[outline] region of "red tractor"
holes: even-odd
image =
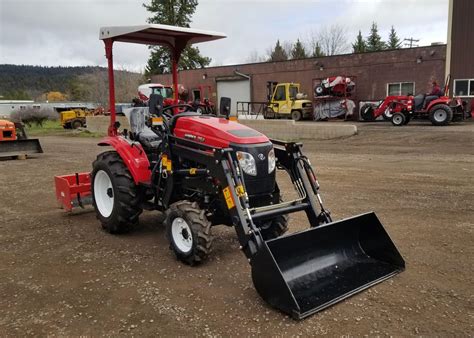
[[[363,105],[361,109],[361,115],[364,121],[373,121],[380,116],[387,120],[391,120],[392,124],[396,126],[407,125],[412,118],[429,118],[432,124],[436,126],[442,126],[447,125],[453,121],[461,120],[465,118],[465,103],[459,98],[451,99],[447,94],[447,85],[444,91],[444,95],[428,102],[426,99],[427,94],[422,94],[415,96],[410,95],[406,96],[388,96],[382,101],[378,105],[368,104]]]
[[[62,195],[84,197],[91,196],[97,217],[105,230],[114,234],[131,230],[136,225],[143,210],[156,210],[166,213],[164,223],[171,248],[178,259],[186,264],[195,265],[204,262],[212,250],[212,227],[220,224],[234,227],[243,252],[250,263],[254,285],[260,295],[272,306],[298,319],[308,316],[403,271],[405,264],[403,259],[373,212],[334,222],[329,212],[324,208],[319,190],[319,185],[308,158],[303,154],[299,143],[271,140],[259,132],[229,119],[229,99],[220,105],[222,116],[206,115],[196,112],[187,104],[175,104],[164,111],[162,95],[151,95],[148,107],[135,107],[130,115],[131,131],[119,132],[119,125],[116,121],[112,53],[112,43],[121,41],[150,45],[164,44],[171,49],[175,102],[177,102],[177,63],[184,48],[191,44],[223,38],[223,34],[186,28],[150,24],[130,27],[105,27],[100,30],[100,38],[104,41],[109,69],[110,123],[107,137],[99,142],[99,146],[108,146],[107,150],[98,155],[92,166],[89,180],[80,175],[69,175],[70,181],[61,176],[64,191],[57,187],[58,200]],[[288,214],[304,210],[311,227],[305,231],[283,236],[288,228]],[[298,197],[288,201],[282,201],[276,171],[287,172]],[[185,109],[183,113],[171,115],[169,109]],[[65,206],[69,209],[74,201],[69,201]],[[202,281],[195,280],[196,288]]]

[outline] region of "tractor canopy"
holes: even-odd
[[[123,42],[150,45],[161,45],[166,46],[171,50],[174,102],[178,103],[178,63],[182,52],[188,45],[199,43],[225,38],[225,34],[217,32],[165,25],[153,24],[145,24],[147,25],[125,26],[116,26],[100,27],[99,39],[104,41],[108,66],[109,92],[110,122],[108,132],[109,136],[113,136],[117,135],[115,104],[115,90],[112,47],[114,42]]]

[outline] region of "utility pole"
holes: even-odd
[[[405,46],[408,46],[410,48],[414,47],[418,47],[418,45],[412,43],[421,41],[419,39],[415,39],[411,37],[409,38],[405,38],[402,42],[408,41],[409,42],[405,43]]]

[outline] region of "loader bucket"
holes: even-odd
[[[252,269],[252,278],[256,289],[263,299],[272,306],[290,315],[296,319],[301,319],[317,312],[376,284],[404,270],[406,264],[375,214],[372,212],[328,224],[297,233],[266,241],[251,261]]]
[[[0,157],[13,157],[23,155],[28,155],[38,153],[44,153],[38,139],[25,139],[21,140],[4,141],[0,142]]]

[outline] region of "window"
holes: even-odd
[[[398,83],[391,83],[387,84],[387,96],[408,95],[413,95],[415,90],[415,86],[414,82],[400,82]]]
[[[470,97],[474,96],[474,79],[464,79],[460,80],[454,80],[454,95],[457,96],[470,96]]]
[[[277,86],[274,97],[275,102],[276,101],[286,101],[286,97],[285,86],[283,85],[279,86]]]
[[[296,86],[290,86],[289,89],[290,94],[289,92],[290,99],[294,100],[294,98],[295,100],[298,93],[298,87]]]

